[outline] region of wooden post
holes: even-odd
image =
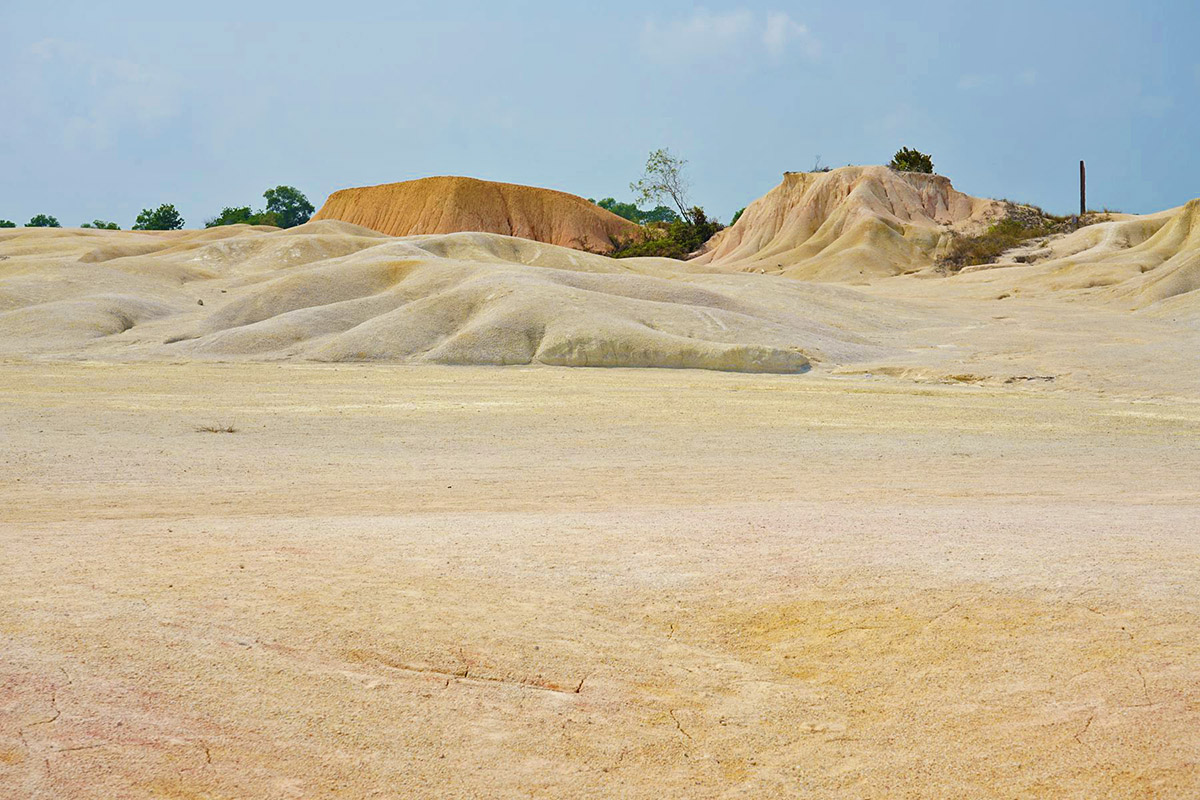
[[[1085,163],[1082,159],[1080,162],[1080,217],[1085,216],[1087,212],[1086,195],[1086,170]]]

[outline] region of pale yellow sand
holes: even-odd
[[[986,224],[989,208],[937,181],[868,169],[795,180],[758,203],[700,263],[612,259],[489,233],[394,238],[328,219],[288,231],[251,227],[160,233],[20,229],[0,233],[0,798],[471,797],[1189,797],[1200,793],[1200,249],[1198,205],[1095,226],[1037,247],[1037,260],[933,278],[932,259],[948,230]],[[571,369],[552,365],[702,369]]]
[[[1193,401],[1015,385],[925,385],[896,381],[672,371],[338,365],[8,363],[0,391],[0,797],[207,797],[1186,797],[1200,792],[1200,480],[1200,407]],[[196,426],[228,424],[236,434],[197,433]]]

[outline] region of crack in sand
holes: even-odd
[[[679,733],[680,733],[689,740],[692,740],[692,736],[684,729],[676,715],[676,711],[672,709],[668,712],[674,722]]]
[[[1074,734],[1074,738],[1079,745],[1084,746],[1091,747],[1083,742],[1081,737],[1087,732],[1095,717],[1094,711],[1089,717],[1081,730]]]

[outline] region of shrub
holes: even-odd
[[[104,230],[120,230],[120,227],[115,222],[111,222],[97,219],[89,223],[84,223],[80,226],[84,228]]]
[[[136,222],[132,227],[133,230],[177,230],[183,228],[184,220],[172,204],[163,204],[156,209],[144,209],[138,216]]]
[[[917,150],[905,147],[897,151],[889,165],[891,169],[898,171],[932,174],[935,169],[930,155],[921,152]]]
[[[0,228],[15,228],[16,224],[10,220],[6,220],[0,219]]]
[[[730,228],[731,227],[736,224],[746,210],[744,206],[734,214],[729,224]]]
[[[55,217],[44,214],[36,214],[25,227],[31,227],[35,228],[42,227],[50,227],[57,228],[61,227],[60,223]]]

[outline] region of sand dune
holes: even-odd
[[[975,228],[1003,214],[1003,203],[971,197],[953,189],[948,177],[897,172],[882,166],[842,168],[826,173],[785,173],[782,184],[748,206],[736,224],[716,235],[698,261],[705,263],[772,272],[794,278],[861,283],[929,266],[946,230]]]
[[[689,262],[652,258],[622,260],[516,237],[474,232],[394,237],[340,220],[317,220],[290,230],[242,226],[164,233],[20,229],[0,236],[0,355],[105,359],[375,361],[402,363],[700,368],[730,371],[796,373],[818,368],[920,380],[1010,381],[1033,375],[1092,385],[1160,386],[1162,382],[1146,364],[1171,362],[1179,386],[1188,387],[1197,370],[1186,354],[1197,333],[1200,253],[1196,203],[1148,217],[1127,216],[1025,247],[999,263],[946,278],[933,268],[937,246],[950,235],[986,225],[1003,207],[956,192],[943,177],[898,174],[884,168],[849,168],[821,174],[792,174],[712,243],[706,256]]]
[[[1109,222],[1096,224],[1020,251],[1022,257],[1035,259],[1033,264],[1017,264],[1006,258],[1000,264],[969,268],[953,282],[965,286],[985,287],[989,293],[1001,291],[1027,294],[1052,294],[1063,299],[1091,301],[1152,314],[1171,314],[1200,307],[1200,205],[1200,200],[1194,200],[1182,207],[1154,215],[1128,216]]]
[[[418,180],[368,187],[344,189],[331,195],[313,218],[342,220],[395,236],[449,233],[467,231],[496,233],[593,252],[607,253],[613,249],[615,239],[633,237],[638,229],[636,225],[577,196],[553,190],[459,177],[433,177]]]
[[[109,234],[100,245],[66,233],[27,232],[6,244],[14,254],[0,265],[0,296],[9,310],[0,313],[0,351],[154,357],[253,358],[460,364],[526,364],[698,368],[753,372],[803,372],[816,360],[855,361],[889,352],[861,333],[889,328],[880,315],[862,315],[857,296],[842,290],[746,275],[694,273],[667,259],[613,259],[495,234],[467,233],[394,239],[328,219],[287,231],[245,228],[154,237]]]

